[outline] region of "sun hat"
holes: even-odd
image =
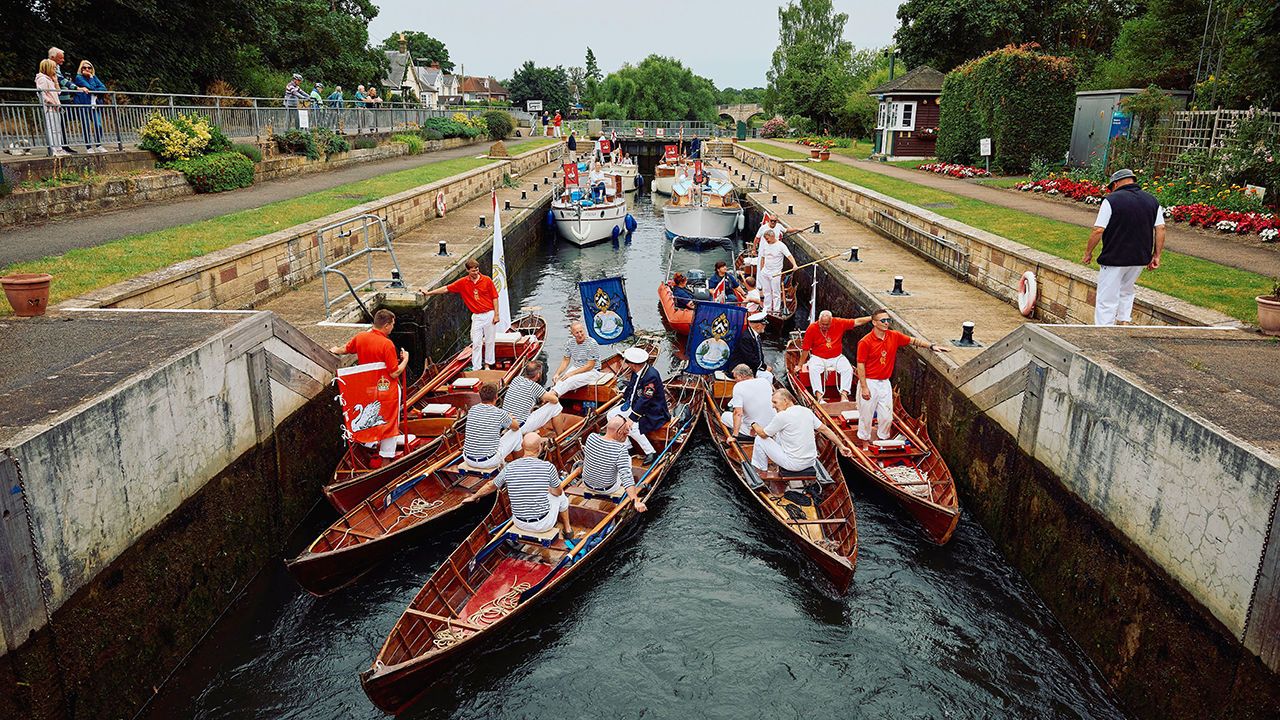
[[[1126,169],[1121,169],[1112,174],[1108,183],[1108,188],[1120,180],[1128,178],[1132,178],[1136,179],[1136,175],[1131,169],[1125,168]]]
[[[631,347],[624,352],[623,357],[627,362],[639,364],[646,363],[649,358],[648,352],[638,347]]]

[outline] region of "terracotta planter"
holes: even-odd
[[[810,151],[812,160],[813,159],[818,159],[819,157],[820,151],[816,149],[811,149]]]
[[[1280,336],[1280,298],[1273,296],[1257,296],[1256,300],[1258,308],[1258,321],[1262,332],[1267,335]]]
[[[0,277],[0,283],[3,287],[7,299],[17,316],[28,317],[43,315],[47,307],[51,275],[42,273],[21,273]]]
[[[818,158],[822,161],[826,161],[830,159],[830,155],[831,155],[830,151],[820,151],[818,154]]]

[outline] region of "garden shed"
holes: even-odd
[[[1143,92],[1144,88],[1126,88],[1077,92],[1074,118],[1067,162],[1070,166],[1081,167],[1089,165],[1093,157],[1102,158],[1113,135],[1127,135],[1130,130],[1127,119],[1117,116],[1120,110],[1120,102],[1127,97]],[[1176,109],[1185,109],[1190,95],[1189,91],[1164,91],[1171,95]]]
[[[936,155],[936,141],[940,112],[940,100],[944,78],[942,73],[928,66],[920,66],[873,89],[868,94],[879,100],[874,151],[877,156],[890,160],[925,159]]]

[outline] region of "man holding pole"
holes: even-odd
[[[860,340],[857,350],[857,369],[859,389],[858,403],[859,420],[857,436],[863,443],[871,442],[871,425],[874,417],[878,419],[877,435],[880,440],[889,440],[893,421],[893,392],[890,380],[895,366],[897,349],[906,346],[926,347],[935,352],[949,352],[948,348],[911,337],[891,329],[892,320],[887,310],[880,308],[871,314],[872,330]]]
[[[783,307],[783,284],[782,279],[784,262],[789,262],[793,271],[798,266],[788,247],[779,239],[779,235],[774,229],[765,232],[757,257],[759,287],[762,292],[765,311],[770,314],[781,314]]]
[[[472,369],[477,370],[481,368],[491,369],[495,362],[495,344],[498,325],[503,320],[496,308],[496,302],[499,296],[497,289],[490,277],[481,274],[478,261],[470,259],[465,262],[466,274],[448,285],[431,290],[420,288],[424,295],[429,296],[453,293],[459,295],[472,315],[471,328]]]

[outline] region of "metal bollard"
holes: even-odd
[[[980,347],[981,343],[975,341],[973,336],[975,325],[974,321],[964,321],[962,324],[962,334],[960,339],[951,341],[954,346],[961,347]]]
[[[404,289],[405,287],[403,280],[399,271],[397,270],[392,270],[391,275],[392,279],[389,285],[389,288],[398,289]]]
[[[511,204],[509,200],[508,200],[504,202],[504,210],[511,210]]]
[[[538,190],[538,184],[536,183],[534,183],[532,188],[534,192],[537,192]]]
[[[815,234],[821,234],[820,222],[815,221],[813,224],[813,228],[812,233]]]
[[[771,197],[771,204],[777,204],[778,202],[778,196],[774,193]]]
[[[550,184],[550,179],[544,176],[543,183],[544,184]]]
[[[850,248],[848,262],[853,262],[855,263],[862,262],[859,257],[859,246],[854,246]]]
[[[444,240],[440,240],[439,243],[438,256],[444,257],[449,255],[447,248],[447,242]]]
[[[890,295],[899,296],[910,295],[903,288],[903,283],[904,277],[900,275],[894,277],[893,289],[889,293]]]
[[[486,218],[483,214],[479,219],[479,223],[478,227],[481,228],[485,228],[486,226]]]
[[[553,170],[552,178],[557,178],[558,176],[558,171]]]
[[[792,205],[788,205],[787,208],[787,215],[794,215],[794,206]]]
[[[526,191],[521,191],[521,200],[526,200],[527,196]]]

